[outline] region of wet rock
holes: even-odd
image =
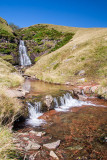
[[[41,137],[47,133],[45,132],[36,132],[32,130],[32,131],[29,132],[33,134],[34,134],[39,137]]]
[[[46,95],[44,99],[44,104],[46,104],[48,110],[52,109],[53,103],[53,97],[50,95]]]
[[[87,97],[82,95],[77,94],[79,95],[78,96],[79,100],[83,101],[87,99]]]
[[[50,151],[50,156],[57,160],[59,160],[58,156],[54,153],[56,152]]]
[[[29,150],[36,150],[40,149],[41,146],[38,144],[31,141],[29,141],[29,143],[27,147],[24,149]]]
[[[55,149],[60,145],[60,140],[58,140],[58,141],[50,143],[44,144],[43,143],[43,147],[44,147],[50,150]]]

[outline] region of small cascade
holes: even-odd
[[[22,40],[20,40],[19,48],[20,60],[20,65],[23,66],[27,66],[31,65],[31,61],[28,55],[27,54],[27,50],[24,44],[24,41]]]
[[[28,107],[29,117],[26,121],[26,124],[29,125],[30,125],[34,127],[36,126],[40,126],[41,124],[45,123],[45,121],[41,119],[38,118],[44,114],[40,112],[41,104],[41,102],[35,102],[35,105],[34,106],[29,103],[28,102]]]
[[[73,98],[70,93],[65,93],[67,94],[62,94],[64,95],[59,97],[55,97],[53,98],[54,108],[57,112],[58,111],[64,112],[69,111],[70,108],[73,107],[79,107],[83,105],[91,105],[95,106],[94,105],[88,102],[81,101]],[[35,102],[34,105],[31,105],[29,102],[28,104],[29,118],[27,120],[27,124],[34,126],[39,126],[43,123],[45,123],[45,121],[41,119],[37,119],[42,115],[43,115],[43,111],[41,114],[42,106],[42,102],[38,101],[40,102]]]

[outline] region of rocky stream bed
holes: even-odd
[[[38,101],[43,100],[48,96],[48,103],[46,104],[52,104],[52,99],[49,99],[49,94],[53,98],[60,97],[64,98],[65,92],[71,92],[73,99],[77,105],[71,105],[67,109],[63,108],[59,102],[58,103],[61,110],[54,108],[49,108],[49,105],[45,111],[39,111],[43,113],[35,119],[31,120],[32,117],[29,112],[25,119],[19,118],[14,124],[14,136],[13,141],[18,151],[22,156],[22,159],[27,160],[51,160],[55,159],[66,160],[86,160],[90,159],[97,160],[107,160],[107,153],[106,149],[107,145],[107,102],[103,99],[99,99],[91,93],[85,94],[79,90],[81,87],[78,87],[79,89],[75,89],[75,87],[66,85],[57,85],[46,83],[36,80],[26,80],[23,89],[27,91],[24,97],[23,101],[26,106],[28,101],[34,108],[34,103]],[[64,100],[65,105],[67,108],[68,100],[73,100],[68,98],[66,102],[65,98]],[[27,123],[30,118],[31,123]],[[37,110],[35,114],[38,114]],[[38,121],[35,124],[34,121]],[[33,109],[33,114],[35,111]],[[39,123],[39,125],[36,124]]]

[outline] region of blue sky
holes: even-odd
[[[107,27],[107,0],[0,0],[0,17],[1,17],[7,20],[7,22],[12,22],[20,27],[25,27],[36,24],[44,23],[60,25],[76,27]]]

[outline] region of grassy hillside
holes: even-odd
[[[1,58],[15,65],[18,64],[19,64],[19,59],[18,46],[16,38],[14,34],[12,29],[4,19],[0,17],[0,58]]]
[[[26,74],[32,75],[36,75],[36,77],[40,79],[48,82],[61,83],[66,83],[67,81],[74,82],[72,81],[79,82],[81,78],[84,78],[78,75],[79,71],[84,70],[85,72],[85,81],[93,80],[95,81],[99,81],[107,77],[107,28],[75,28],[65,27],[55,26],[56,28],[61,29],[62,29],[67,32],[67,30],[72,31],[70,32],[75,32],[75,34],[72,40],[64,46],[57,50],[47,55],[41,57],[37,63],[33,66],[30,68],[26,70]],[[49,25],[50,28],[53,25]]]
[[[2,37],[7,40],[9,39],[10,40],[14,38],[13,32],[11,27],[10,27],[6,21],[5,19],[4,21],[4,19],[0,17],[0,38],[2,38]]]
[[[21,39],[25,40],[25,43],[27,47],[28,54],[30,57],[33,63],[34,63],[44,54],[49,54],[51,52],[56,50],[69,42],[72,38],[74,34],[74,33],[70,31],[71,32],[66,32],[59,30],[53,26],[54,27],[49,27],[49,25],[45,24],[37,24],[39,25],[35,25],[28,27],[17,30],[15,33],[18,38]]]

